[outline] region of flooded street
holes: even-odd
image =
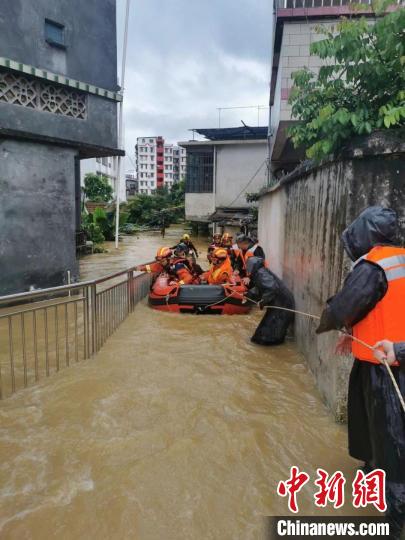
[[[341,470],[351,482],[358,464],[347,456],[346,427],[337,425],[321,401],[312,377],[292,342],[280,347],[266,348],[253,345],[249,340],[262,314],[256,311],[247,316],[219,317],[179,315],[152,311],[144,300],[123,323],[95,357],[66,369],[35,386],[20,392],[0,404],[1,437],[0,456],[0,539],[100,539],[179,540],[186,539],[255,540],[261,538],[261,516],[287,514],[286,500],[276,496],[277,482],[288,477],[290,466],[296,465],[314,477],[318,466],[331,473]],[[110,253],[85,257],[81,262],[82,279],[94,278],[152,259],[162,241],[159,235],[142,235],[124,239],[117,258],[112,246]],[[314,485],[309,482],[299,494],[300,515],[319,514],[313,503]],[[334,514],[355,515],[356,511],[349,505]],[[178,237],[170,230],[164,242],[172,246]]]

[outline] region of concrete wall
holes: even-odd
[[[215,211],[214,195],[211,193],[185,193],[185,200],[186,218],[191,221],[208,221],[209,216]]]
[[[271,266],[272,271],[276,273],[281,278],[283,277],[284,267],[283,268],[284,254],[285,222],[286,204],[287,198],[284,190],[278,189],[269,196],[262,197],[260,201],[258,223],[259,241],[265,252],[267,259]]]
[[[70,269],[73,278],[77,276],[78,270],[75,251],[75,159],[76,151],[26,142],[3,139],[0,143],[0,295],[28,291],[31,287],[42,288],[59,285],[66,282],[66,271]]]
[[[366,207],[373,204],[389,205],[397,210],[402,224],[405,224],[405,145],[394,138],[373,136],[359,146],[348,149],[342,158],[314,168],[303,168],[283,178],[278,188],[268,192],[261,198],[259,210],[259,237],[270,254],[270,266],[279,272],[281,266],[284,280],[293,292],[298,310],[319,315],[324,307],[327,299],[338,291],[350,267],[350,261],[344,256],[339,237],[347,225]],[[304,354],[315,377],[320,392],[338,420],[344,420],[346,415],[346,397],[348,376],[352,363],[351,358],[336,357],[333,352],[338,333],[331,333],[317,337],[314,331],[318,324],[310,319],[298,316],[295,325],[295,333],[298,346]],[[277,231],[272,240],[272,231]]]
[[[0,15],[0,55],[21,62],[51,71],[113,91],[117,89],[116,11],[116,0],[34,0],[2,0]],[[45,42],[44,32],[45,18],[65,26],[66,50],[58,49]]]
[[[216,186],[215,203],[215,207],[227,207],[231,205],[238,207],[249,207],[245,197],[246,192],[256,192],[266,185],[267,177],[267,171],[265,163],[257,175],[247,188],[246,187],[249,181],[267,158],[267,142],[250,143],[250,142],[245,144],[238,144],[216,145],[216,180],[213,184]],[[239,198],[235,199],[239,193]]]

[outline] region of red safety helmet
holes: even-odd
[[[156,260],[160,260],[169,258],[173,256],[173,252],[171,248],[169,247],[162,247],[158,249],[156,256]]]
[[[227,250],[221,247],[215,249],[212,254],[212,258],[215,258],[220,260],[224,260],[226,259],[228,255]]]
[[[228,246],[226,247],[232,246],[233,240],[233,236],[229,233],[225,233],[222,235],[221,242],[222,246]]]

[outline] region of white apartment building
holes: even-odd
[[[170,190],[173,185],[184,177],[186,172],[186,150],[172,144],[166,144],[163,137],[158,136],[156,137],[139,137],[135,148],[136,162],[136,167],[139,193],[152,194],[157,188],[166,186]]]
[[[111,186],[113,189],[114,198],[115,198],[117,179],[117,169],[118,159],[113,157],[99,157],[80,161],[80,170],[81,186],[84,187],[84,179],[86,174],[91,173],[96,174],[100,176],[103,175],[107,177]],[[126,189],[125,180],[122,180],[120,187],[120,201],[126,201]],[[122,160],[122,167],[124,167],[124,160]]]

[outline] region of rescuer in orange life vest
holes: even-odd
[[[198,283],[199,281],[199,276],[205,272],[201,267],[201,266],[197,264],[195,259],[194,252],[188,248],[190,247],[186,243],[180,242],[176,247],[174,251],[174,255],[176,256],[178,260],[182,260],[188,268],[193,276],[194,281]]]
[[[210,264],[211,264],[211,260],[213,251],[218,247],[221,247],[221,234],[219,233],[215,233],[212,239],[212,243],[208,246],[207,253],[207,259]]]
[[[236,238],[236,242],[231,249],[231,262],[233,267],[239,274],[242,278],[246,277],[246,263],[248,258],[254,256],[265,260],[265,254],[262,248],[259,244],[254,242],[251,238],[243,233],[239,233]]]
[[[233,241],[233,237],[230,233],[226,232],[222,235],[221,242],[221,247],[225,248],[227,251],[229,256],[231,257],[233,253],[232,251]]]
[[[220,233],[215,233],[213,236],[212,240],[212,244],[216,247],[221,247],[221,239],[222,237]]]
[[[226,249],[222,248],[216,248],[213,252],[211,256],[211,261],[212,265],[209,271],[205,272],[201,277],[202,280],[206,281],[210,284],[221,284],[230,282],[232,274],[232,268],[228,254]]]
[[[184,234],[181,239],[179,243],[175,246],[174,246],[170,249],[176,249],[177,246],[181,244],[181,245],[185,245],[187,247],[187,251],[186,255],[188,255],[190,251],[194,256],[196,258],[198,258],[198,253],[197,249],[191,240],[190,235],[188,234]]]
[[[395,245],[399,230],[396,212],[391,209],[374,206],[366,209],[359,216],[343,233],[342,239],[345,250],[354,263],[354,267],[348,276],[340,292],[328,301],[317,330],[317,334],[334,329],[352,329],[353,336],[372,346],[383,339],[400,342],[405,340],[404,308],[405,304],[405,249]],[[405,515],[405,417],[386,368],[374,356],[373,351],[356,342],[351,340],[352,353],[355,358],[349,381],[348,410],[349,453],[354,458],[365,461],[365,468],[382,468],[386,473],[386,483],[387,517],[390,522],[392,538],[399,538]],[[402,394],[405,395],[405,373],[395,361],[391,368]]]
[[[187,265],[185,259],[174,255],[172,250],[168,247],[163,247],[158,249],[154,262],[150,264],[140,265],[136,267],[136,270],[141,271],[145,271],[151,273],[157,273],[166,272],[174,279],[178,280],[179,284],[187,284],[193,282],[194,278]]]

